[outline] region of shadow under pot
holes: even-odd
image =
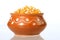
[[[45,29],[46,25],[46,23],[43,17],[43,13],[38,13],[40,14],[19,14],[21,15],[17,14],[11,14],[11,16],[9,20],[7,25],[8,25],[9,28],[17,35],[35,35],[39,34]]]

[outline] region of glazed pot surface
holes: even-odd
[[[45,29],[46,25],[46,23],[42,15],[43,14],[33,14],[35,15],[29,14],[20,14],[22,15],[16,14],[12,14],[10,20],[8,22],[8,24],[7,24],[10,29],[17,35],[36,35],[40,33],[42,32],[40,31],[43,31]]]

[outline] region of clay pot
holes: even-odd
[[[43,14],[41,13],[37,14],[11,14],[11,17],[9,21],[8,20],[8,24],[7,24],[10,29],[17,35],[35,35],[39,34],[45,29],[46,25],[46,23],[43,17]]]

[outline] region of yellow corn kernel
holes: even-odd
[[[20,9],[19,9],[15,12],[20,13]]]

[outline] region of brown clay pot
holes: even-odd
[[[41,13],[37,14],[19,14],[21,15],[17,14],[12,14],[10,20],[8,22],[8,24],[7,24],[10,29],[17,35],[36,35],[40,33],[42,32],[40,31],[43,31],[45,29],[46,25],[46,23],[43,17],[43,14]]]

